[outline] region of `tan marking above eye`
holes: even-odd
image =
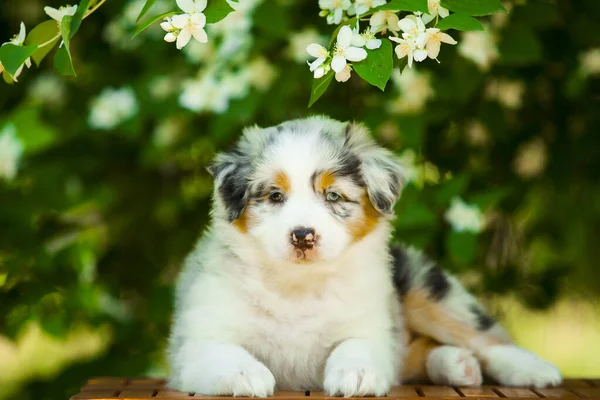
[[[336,177],[332,171],[324,171],[317,176],[314,183],[314,189],[317,193],[321,193],[331,186],[336,182]]]
[[[275,175],[274,184],[281,189],[286,192],[289,192],[291,187],[289,177],[282,171],[280,171]]]

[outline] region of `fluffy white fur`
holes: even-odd
[[[324,390],[332,395],[349,396],[384,395],[392,385],[399,384],[405,350],[402,304],[392,279],[392,262],[389,250],[391,208],[399,195],[402,171],[392,154],[371,142],[364,128],[322,118],[309,118],[266,129],[252,128],[246,131],[237,152],[218,155],[212,171],[215,177],[215,192],[212,224],[186,260],[177,287],[174,321],[169,343],[169,358],[172,370],[170,386],[180,390],[205,394],[264,397],[271,395],[276,388],[298,390]],[[422,330],[440,342],[455,345],[440,347],[431,352],[426,362],[430,379],[437,383],[477,385],[482,381],[477,356],[486,360],[486,372],[504,384],[527,384],[542,386],[558,382],[561,376],[555,368],[524,350],[508,344],[502,348],[470,343],[458,343],[430,322],[422,321]],[[366,216],[359,203],[329,204],[311,185],[315,172],[339,169],[349,150],[359,158],[362,183],[341,177],[336,180],[336,190],[358,201],[365,192],[381,216],[367,234],[355,242],[348,227]],[[451,287],[449,294],[439,303],[460,322],[473,325],[473,314],[464,306],[475,301],[453,278],[448,277]],[[299,262],[289,239],[291,230],[299,226],[310,227],[317,231],[318,240],[309,262]],[[252,193],[262,193],[276,174],[284,171],[290,187],[284,203],[252,202]],[[415,253],[408,257],[413,271],[427,271],[430,263]],[[244,212],[249,220],[244,230],[232,222],[242,217]],[[411,287],[419,287],[422,275],[413,273]],[[497,335],[505,335],[496,324]]]

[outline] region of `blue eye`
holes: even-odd
[[[341,198],[341,196],[337,193],[333,192],[329,192],[326,197],[327,201],[332,202],[336,202],[340,200]]]

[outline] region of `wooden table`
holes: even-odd
[[[506,388],[494,385],[477,388],[468,388],[420,385],[409,385],[394,387],[385,399],[390,400],[398,399],[407,400],[440,399],[454,400],[465,396],[471,400],[492,400],[492,398],[502,398],[528,400],[541,398],[564,399],[586,399],[600,400],[600,379],[567,379],[560,388],[538,389],[516,388]],[[166,387],[164,379],[134,379],[110,377],[89,379],[79,393],[71,397],[71,400],[100,399],[147,399],[180,400],[184,398],[201,398],[217,400],[223,400],[225,397],[213,397],[175,391]],[[283,391],[277,391],[271,399],[284,400],[311,400],[307,398],[332,399],[341,399],[328,397],[321,392]]]

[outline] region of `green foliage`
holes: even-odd
[[[3,65],[4,69],[11,75],[14,75],[16,72],[30,56],[34,53],[38,45],[18,46],[12,44],[8,44],[0,47],[0,61]]]
[[[84,16],[87,11],[90,4],[90,0],[81,0],[75,13],[72,18],[71,25],[71,32],[70,37],[72,38],[78,31]]]
[[[215,23],[223,19],[230,13],[235,10],[225,0],[210,0],[204,13],[206,15],[206,19],[207,23]]]
[[[63,46],[58,49],[55,55],[54,62],[55,68],[63,75],[72,76],[76,75],[72,62],[70,50],[71,28],[73,17],[69,16],[64,16],[61,21],[61,34],[63,41]]]
[[[452,11],[459,13],[463,13],[472,16],[480,16],[493,14],[499,12],[507,12],[500,0],[443,0],[439,3],[444,7]]]
[[[308,107],[311,107],[325,92],[327,88],[330,84],[335,74],[334,70],[330,70],[322,77],[318,79],[313,80],[311,92]]]
[[[149,18],[137,27],[133,36],[134,37],[138,36],[138,35],[149,27],[156,22],[165,18],[176,14],[177,13],[173,11],[169,11]]]
[[[442,19],[436,24],[436,28],[443,30],[450,29],[454,29],[464,31],[473,31],[484,30],[483,25],[477,19],[465,14],[459,13],[453,13],[447,17]]]
[[[428,12],[427,0],[392,0],[381,6],[380,6],[375,10],[396,10],[400,11],[421,12]]]
[[[41,68],[23,68],[17,84],[0,87],[0,152],[8,150],[7,139],[14,135],[20,147],[15,176],[8,177],[6,153],[0,154],[0,332],[9,340],[17,340],[31,321],[57,340],[64,340],[80,325],[103,336],[105,350],[85,355],[81,349],[55,371],[12,378],[14,392],[8,395],[0,373],[0,398],[69,398],[87,377],[98,375],[166,375],[164,348],[172,315],[173,285],[182,262],[208,224],[213,182],[205,168],[217,152],[229,149],[247,125],[271,126],[293,118],[323,113],[337,119],[362,121],[371,129],[376,139],[402,158],[407,166],[407,181],[396,209],[395,240],[421,247],[445,268],[469,279],[481,297],[513,296],[530,307],[546,308],[568,293],[596,300],[600,294],[599,250],[595,233],[600,225],[600,140],[595,130],[600,124],[600,73],[584,62],[599,45],[596,29],[599,2],[512,2],[507,18],[482,17],[486,31],[449,33],[459,44],[442,47],[438,63],[430,59],[406,68],[406,60],[392,55],[394,70],[389,79],[389,62],[376,62],[375,54],[388,57],[394,44],[384,40],[380,52],[368,51],[368,59],[355,65],[350,81],[332,84],[334,71],[314,80],[303,57],[293,50],[296,39],[302,54],[306,45],[296,34],[316,31],[322,45],[338,31],[319,17],[316,1],[261,2],[243,34],[229,25],[229,37],[207,25],[208,44],[191,43],[182,52],[162,40],[164,33],[151,15],[176,12],[175,2],[158,0],[136,24],[140,1],[108,1],[84,21],[73,37],[75,16],[60,32],[56,21],[46,21],[41,9],[33,18],[21,0],[2,0],[11,14],[0,15],[0,42],[12,38],[21,19],[31,28],[24,47],[6,45],[0,48],[5,80],[30,56]],[[455,230],[446,216],[455,197],[482,211],[487,222],[481,233]],[[453,14],[436,22],[462,29],[458,21],[499,9],[499,1],[443,1]],[[54,48],[63,71],[70,72],[74,58],[78,78],[64,79],[49,62],[40,62]],[[131,88],[135,108],[124,94],[101,101],[107,89]],[[492,47],[477,52],[472,39],[489,39]],[[117,102],[116,120],[107,125],[105,110]],[[202,100],[202,106],[193,111],[184,101]],[[404,7],[424,8],[425,1],[406,2]],[[132,37],[150,19],[157,24]],[[257,59],[266,64],[255,70],[250,67]],[[258,82],[242,88],[246,76]],[[486,60],[466,58],[468,51]],[[356,18],[344,22],[355,27]]]
[[[353,64],[354,69],[361,77],[372,85],[377,87],[384,91],[387,83],[391,76],[393,69],[392,46],[390,41],[382,40],[381,45],[378,49],[367,51],[368,55],[366,59],[360,62]]]
[[[25,44],[28,45],[37,45],[38,47],[31,57],[38,67],[45,56],[46,56],[61,37],[59,25],[55,20],[48,20],[41,23],[31,30],[26,39]]]
[[[136,23],[140,21],[145,14],[153,7],[157,0],[146,0],[146,1],[142,9],[137,17],[136,22]]]

